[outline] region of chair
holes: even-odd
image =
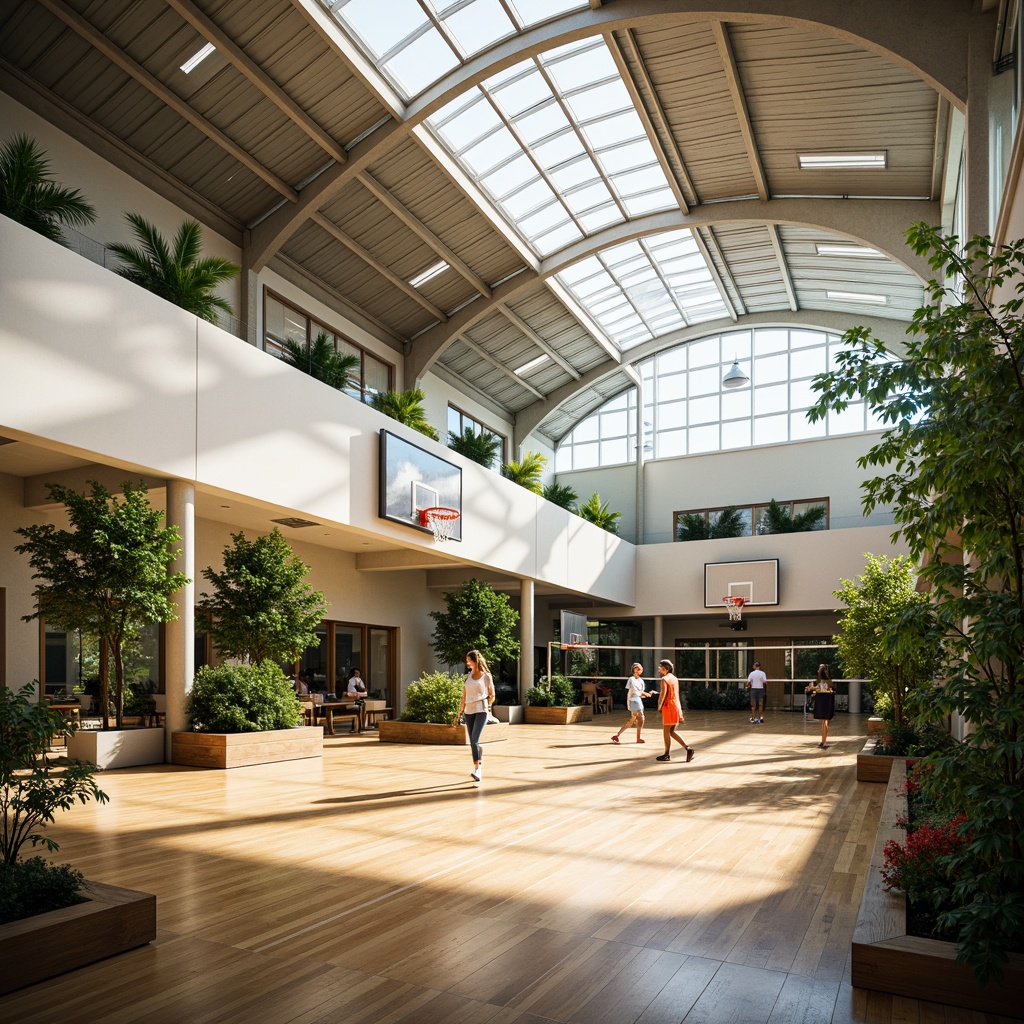
[[[300,701],[303,717],[303,724],[309,726],[314,725],[315,719],[315,705],[313,695],[300,695]]]
[[[581,687],[584,701],[590,705],[594,713],[608,713],[612,712],[613,702],[611,695],[603,695],[598,690],[596,684],[592,683],[583,683]]]

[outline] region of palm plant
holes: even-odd
[[[439,432],[427,422],[423,403],[426,396],[422,389],[414,388],[402,392],[386,391],[373,394],[370,403],[373,408],[421,433],[435,441],[439,440]]]
[[[576,512],[580,517],[609,532],[618,535],[618,521],[621,516],[621,512],[611,512],[608,508],[608,503],[601,504],[599,495],[596,491],[588,500],[577,507]]]
[[[739,537],[749,532],[738,509],[732,505],[721,510],[717,516],[689,513],[680,516],[677,525],[677,540],[682,541]]]
[[[492,467],[501,447],[501,438],[489,431],[475,432],[471,427],[466,427],[461,435],[450,431],[448,435],[449,447],[453,450],[475,462],[488,468]]]
[[[504,477],[537,494],[542,494],[541,476],[546,460],[544,456],[538,453],[528,451],[520,462],[509,462],[502,466],[501,473]]]
[[[575,511],[578,495],[571,487],[552,482],[544,486],[542,496],[547,500],[569,511]]]
[[[108,247],[125,265],[116,269],[116,273],[209,322],[217,323],[217,310],[234,317],[234,311],[228,302],[214,293],[217,286],[236,277],[241,269],[229,260],[219,257],[199,258],[202,247],[202,229],[196,220],[188,219],[183,221],[170,245],[153,224],[138,214],[128,213],[127,217],[139,245],[115,243]]]
[[[763,535],[802,532],[815,530],[826,517],[826,509],[824,505],[814,506],[804,512],[794,515],[787,509],[782,508],[773,498],[764,511],[758,524],[758,533]]]
[[[86,225],[95,220],[96,212],[77,189],[67,189],[51,179],[47,156],[34,140],[23,134],[17,134],[0,145],[0,213],[38,232],[53,241],[62,242],[60,224]]]
[[[349,385],[352,372],[361,365],[361,357],[356,354],[345,354],[338,352],[331,337],[324,331],[320,331],[309,347],[290,339],[284,341],[285,352],[283,356],[284,361],[334,388],[341,390]]]

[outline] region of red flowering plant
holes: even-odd
[[[884,866],[881,872],[887,890],[898,890],[903,892],[911,903],[922,904],[937,908],[947,901],[958,876],[953,861],[969,838],[963,827],[968,819],[961,815],[943,823],[925,822],[908,832],[905,843],[889,840],[884,846]]]

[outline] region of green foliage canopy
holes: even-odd
[[[513,659],[519,657],[520,643],[515,631],[520,616],[511,605],[507,595],[495,592],[489,585],[472,577],[457,590],[443,593],[447,611],[429,613],[435,624],[432,647],[441,662],[450,666],[463,663],[467,652],[475,649],[480,651],[489,663],[504,659]]]
[[[744,521],[741,514],[735,506],[729,506],[717,513],[706,516],[700,513],[686,513],[680,516],[677,525],[677,540],[684,541],[740,537],[750,532]]]
[[[526,697],[527,702],[530,706],[541,707],[569,707],[577,704],[578,700],[575,688],[571,680],[565,676],[554,672],[550,678],[543,677],[538,685],[530,688],[527,692]]]
[[[578,499],[578,494],[572,487],[552,482],[543,486],[542,496],[547,500],[571,512],[575,512]]]
[[[272,533],[249,541],[243,532],[231,535],[232,543],[224,548],[222,571],[207,567],[202,574],[211,585],[212,594],[203,593],[197,606],[209,616],[211,640],[221,657],[243,659],[255,664],[268,659],[277,662],[294,662],[308,648],[320,644],[316,631],[328,607],[321,592],[313,590],[304,580],[310,568],[297,557],[276,527]]]
[[[386,391],[373,394],[370,403],[374,409],[436,441],[440,439],[439,433],[427,420],[423,406],[426,396],[422,389],[414,388],[402,392]]]
[[[609,511],[609,503],[602,504],[598,493],[596,491],[587,501],[579,504],[576,509],[576,514],[595,525],[613,534],[618,534],[618,521],[621,516],[621,512]]]
[[[406,708],[400,719],[406,721],[442,724],[449,725],[455,720],[459,708],[464,681],[461,676],[440,672],[424,672],[418,680],[410,684],[406,691]]]
[[[453,450],[479,464],[491,469],[501,448],[501,438],[487,430],[476,431],[471,427],[467,427],[460,435],[450,431],[448,435],[449,447]]]
[[[279,666],[268,660],[255,665],[232,665],[204,666],[199,671],[186,701],[186,709],[195,727],[202,732],[232,733],[255,732],[291,728],[302,718],[300,702],[289,680]]]
[[[757,532],[762,535],[783,534],[812,531],[825,521],[827,511],[824,505],[814,506],[794,516],[788,508],[782,508],[774,497],[765,509],[758,523]]]
[[[528,451],[520,462],[510,461],[502,466],[501,475],[526,489],[538,494],[542,493],[541,475],[547,460],[542,454]]]
[[[282,358],[289,364],[336,389],[342,390],[349,385],[351,374],[361,366],[361,356],[351,353],[345,354],[338,351],[329,335],[321,329],[309,347],[290,338],[284,340],[285,353]]]

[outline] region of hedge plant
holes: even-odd
[[[568,707],[580,704],[580,700],[577,695],[571,680],[561,674],[552,674],[551,679],[542,678],[539,685],[529,689],[526,696],[528,705],[538,707]]]
[[[296,726],[301,719],[301,706],[289,680],[275,663],[267,661],[253,666],[233,665],[203,666],[196,675],[193,687],[187,699],[186,708],[195,729],[200,732],[227,733],[257,732],[284,729]]]
[[[410,684],[406,692],[406,709],[399,718],[404,721],[451,725],[457,716],[463,687],[463,676],[439,672],[424,672],[418,680]]]

